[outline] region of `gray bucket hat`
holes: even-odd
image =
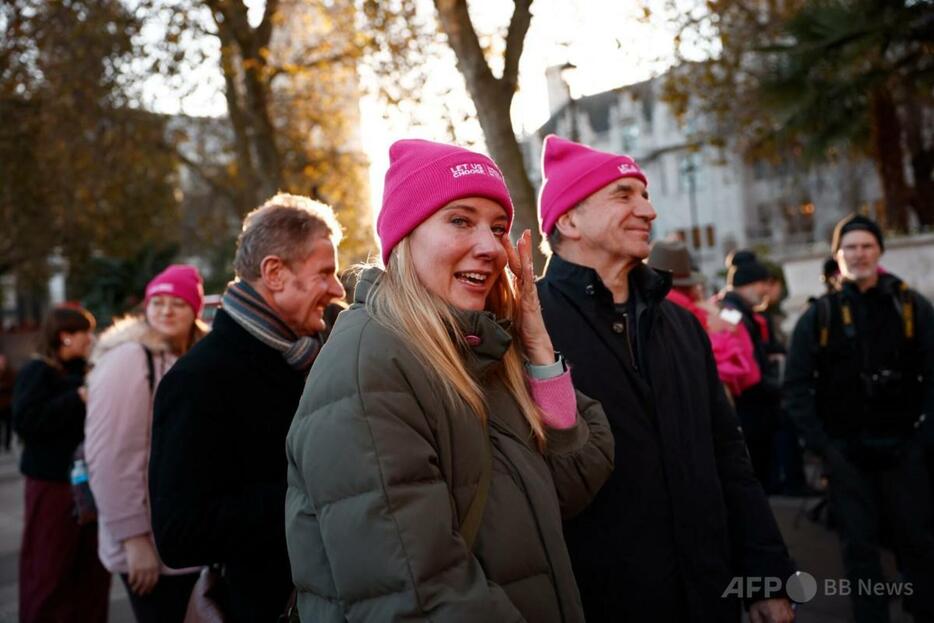
[[[679,240],[658,240],[652,246],[647,263],[651,268],[672,273],[672,285],[680,287],[688,287],[700,284],[706,281],[704,277],[700,272],[692,270],[690,254],[684,242]]]

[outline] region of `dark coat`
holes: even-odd
[[[431,371],[427,371],[401,337],[372,319],[361,301],[378,271],[368,271],[357,287],[355,305],[343,314],[313,368],[288,438],[289,486],[287,505],[287,535],[302,619],[319,623],[351,621],[526,621],[539,623],[584,621],[580,601],[562,534],[561,517],[581,511],[612,471],[612,436],[599,404],[578,394],[578,424],[567,430],[548,430],[548,448],[544,454],[535,446],[528,424],[496,372],[512,338],[488,313],[461,312],[465,333],[477,335],[481,342],[464,353],[466,366],[481,383],[489,409],[493,472],[488,498],[473,551],[468,550],[459,532],[459,521],[474,497],[484,460],[485,434],[480,420],[463,404],[450,405]]]
[[[292,587],[285,541],[284,516],[286,477],[285,439],[301,394],[305,375],[289,366],[280,353],[251,336],[221,309],[215,318],[212,331],[175,364],[160,382],[155,399],[149,479],[153,530],[158,550],[165,564],[174,568],[223,563],[230,613],[238,622],[271,622],[285,609]]]
[[[892,274],[881,275],[877,285],[861,294],[853,282],[845,282],[840,292],[823,296],[812,304],[796,323],[786,368],[785,391],[786,408],[801,432],[808,447],[821,454],[830,440],[855,444],[850,450],[858,452],[860,438],[911,437],[922,414],[927,414],[923,430],[930,436],[934,411],[934,309],[929,301],[915,291],[907,291],[912,301],[913,337],[906,338],[903,316],[899,313],[902,281]],[[868,379],[882,371],[898,372],[902,382],[869,386]],[[845,301],[851,306],[853,336],[846,335],[842,321],[841,305]],[[828,338],[825,348],[819,345],[821,307],[824,306]]]
[[[602,402],[616,440],[616,471],[588,509],[564,527],[588,622],[737,621],[739,601],[721,597],[734,575],[787,578],[794,569],[761,486],[752,472],[742,433],[720,383],[708,338],[693,314],[665,300],[671,279],[640,264],[630,274],[630,328],[639,336],[631,356],[621,314],[615,310],[612,297],[594,270],[567,262],[554,254],[538,286],[544,317],[556,348],[567,357],[576,388]]]
[[[24,445],[20,463],[20,470],[24,475],[41,480],[67,482],[74,452],[84,437],[85,405],[77,390],[83,383],[87,363],[82,359],[67,361],[62,369],[41,358],[34,358],[21,369],[16,381],[13,400],[13,425]]]
[[[760,382],[744,390],[735,400],[735,408],[747,438],[766,439],[771,444],[771,438],[778,424],[781,413],[781,380],[778,375],[777,367],[770,362],[769,355],[777,351],[772,339],[773,335],[771,328],[767,328],[769,335],[765,336],[754,311],[736,292],[727,292],[723,299],[723,306],[739,311],[742,315],[742,323],[751,339],[756,362],[761,374]],[[768,319],[763,315],[760,320],[768,327]]]

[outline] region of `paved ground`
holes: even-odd
[[[771,504],[791,554],[801,571],[806,571],[815,577],[819,589],[813,600],[799,607],[797,621],[801,623],[841,623],[853,620],[849,600],[845,597],[824,595],[822,588],[826,579],[844,578],[838,540],[836,534],[809,520],[803,512],[817,503],[816,499],[804,500],[793,498],[772,497]],[[908,623],[913,619],[902,611],[900,601],[892,604],[892,623]],[[894,558],[887,553],[882,560],[888,578],[895,578]]]
[[[13,623],[17,621],[18,567],[18,559],[22,529],[23,503],[23,494],[22,479],[17,470],[16,459],[13,454],[0,452],[0,623]],[[133,623],[134,619],[122,583],[117,579],[112,584],[110,599],[110,615],[109,619],[111,623]]]
[[[14,455],[0,453],[0,623],[12,623],[16,621],[17,607],[17,564],[22,526],[22,480],[18,473]],[[825,578],[841,578],[842,574],[837,538],[833,533],[811,522],[802,515],[804,507],[799,499],[777,497],[772,499],[772,505],[792,555],[799,564],[799,568],[812,574],[822,587]],[[853,620],[848,600],[844,597],[823,595],[819,589],[817,596],[810,602],[799,609],[798,619],[799,623],[840,623]],[[111,589],[110,619],[111,623],[132,623],[133,618],[122,582],[114,581]],[[898,603],[893,603],[893,623],[907,623],[912,619],[902,614]],[[893,566],[890,556],[886,565],[891,575]]]

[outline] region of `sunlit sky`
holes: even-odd
[[[578,97],[645,80],[664,71],[671,64],[673,31],[662,20],[642,21],[641,0],[536,0],[532,5],[533,16],[520,63],[519,90],[515,95],[512,112],[514,127],[519,134],[530,133],[547,121],[549,114],[545,71],[548,66],[573,63],[577,68],[565,74],[572,96]],[[382,179],[388,164],[388,147],[394,140],[405,136],[450,141],[444,120],[445,109],[459,115],[471,109],[462,78],[456,68],[453,53],[444,45],[434,58],[422,93],[423,101],[417,115],[419,125],[411,125],[412,116],[386,109],[382,103],[366,94],[361,101],[361,137],[364,149],[371,163],[370,175],[372,206],[378,210],[382,189]],[[225,115],[224,97],[220,91],[219,69],[215,65],[203,67],[204,75],[193,77],[194,91],[182,100],[161,96],[166,92],[156,81],[150,91],[151,105],[163,112],[197,115]],[[506,28],[514,5],[502,0],[475,0],[468,5],[478,33],[493,33]],[[476,121],[457,124],[457,137],[460,142],[482,145],[482,135]],[[251,20],[259,22],[266,0],[246,0],[251,9]],[[433,15],[434,8],[430,0],[424,0],[424,15]]]

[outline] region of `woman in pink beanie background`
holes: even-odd
[[[289,481],[286,509],[287,539],[301,618],[316,621],[428,619],[438,621],[583,621],[580,599],[562,534],[562,518],[584,508],[612,471],[612,438],[600,405],[574,392],[566,366],[555,353],[543,324],[532,275],[530,234],[524,231],[515,250],[508,237],[514,211],[501,172],[489,157],[454,146],[415,139],[393,143],[377,227],[385,270],[373,266],[362,271],[352,307],[343,312],[313,368],[288,437]]]
[[[178,358],[206,333],[206,326],[199,319],[204,297],[201,277],[196,268],[186,265],[172,265],[151,280],[145,290],[144,315],[119,319],[103,333],[91,356],[92,370],[88,378],[88,401],[85,425],[85,451],[91,487],[98,508],[99,558],[109,571],[120,574],[125,584],[136,619],[140,622],[181,622],[199,569],[171,570],[162,565],[153,542],[149,510],[148,473],[153,396],[159,381]]]

